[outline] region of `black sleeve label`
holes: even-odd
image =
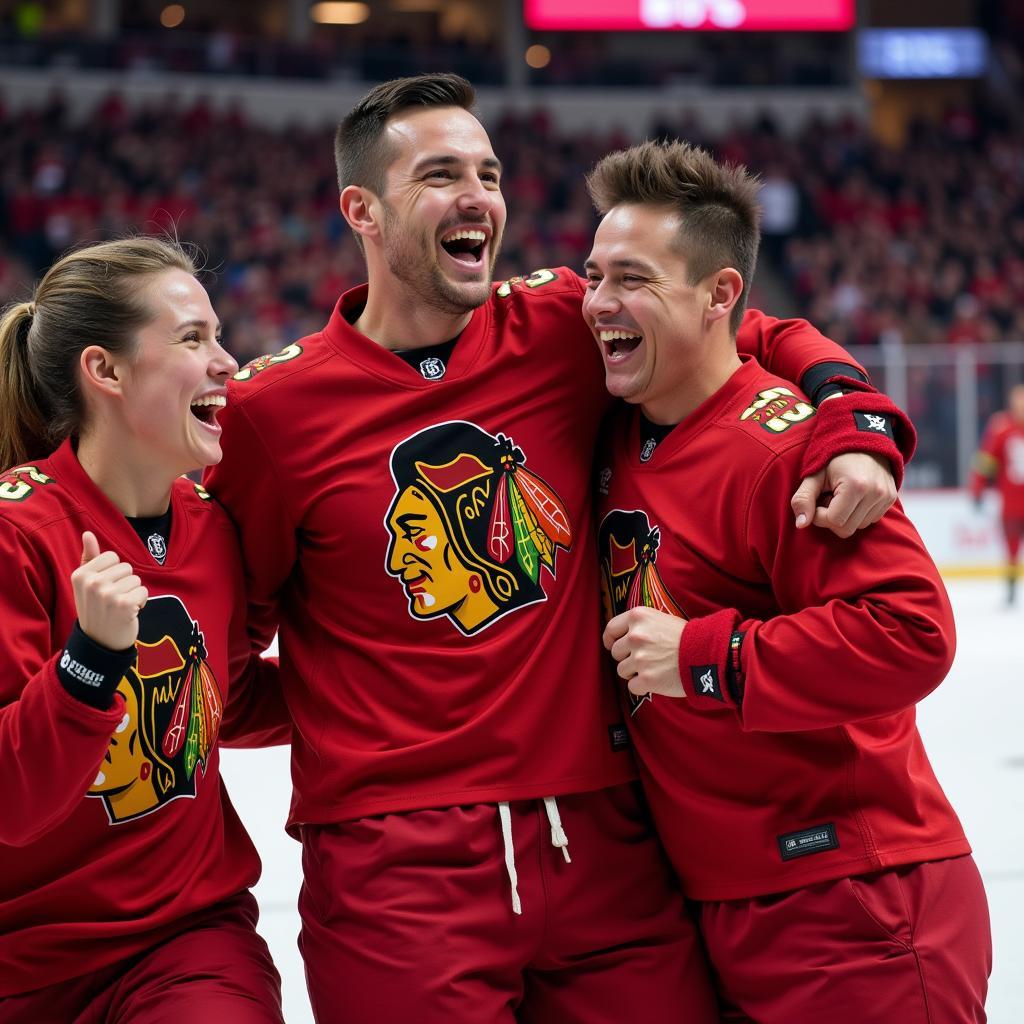
[[[610,743],[612,751],[616,752],[630,748],[630,739],[628,731],[624,724],[620,723],[608,727]]]
[[[890,439],[894,439],[894,434],[891,417],[885,414],[877,414],[858,411],[854,411],[855,422],[859,432],[882,434]]]
[[[702,696],[709,697],[724,703],[725,699],[720,682],[718,670],[716,665],[690,666],[691,679],[695,696]]]

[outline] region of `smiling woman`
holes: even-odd
[[[219,775],[219,738],[249,745],[285,741],[291,733],[276,684],[276,664],[252,655],[245,637],[243,577],[235,534],[223,510],[181,474],[221,461],[219,412],[226,404],[227,379],[238,367],[219,343],[219,324],[189,255],[176,243],[139,237],[91,246],[62,257],[42,278],[31,301],[8,308],[0,325],[0,467],[0,524],[0,772],[6,781],[0,828],[0,1022],[81,1019],[85,1006],[100,1019],[127,1019],[129,1007],[158,1002],[174,1019],[227,1020],[241,1024],[281,1024],[279,980],[265,945],[255,931],[256,905],[248,890],[259,877],[259,858],[227,801]],[[182,885],[186,876],[201,876],[202,885]],[[155,1021],[132,1010],[131,1020]]]

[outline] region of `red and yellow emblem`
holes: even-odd
[[[526,455],[504,434],[491,435],[470,422],[452,421],[429,427],[398,444],[391,454],[391,470],[397,491],[384,521],[391,538],[385,568],[405,586],[411,615],[419,620],[446,616],[467,636],[487,626],[506,613],[546,599],[540,570],[555,578],[557,550],[571,548],[572,530],[565,506],[550,484],[525,467]]]

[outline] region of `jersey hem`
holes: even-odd
[[[814,884],[876,872],[909,864],[923,863],[971,854],[972,850],[966,837],[954,840],[944,840],[938,843],[898,850],[883,851],[872,857],[862,857],[828,865],[816,871],[788,878],[754,879],[730,883],[703,883],[691,884],[683,879],[682,884],[686,898],[704,901],[721,901],[739,899],[750,899],[803,888]]]
[[[601,779],[562,779],[544,783],[534,783],[503,787],[484,786],[463,788],[438,794],[422,793],[412,794],[404,798],[362,802],[343,805],[325,814],[290,816],[285,830],[294,838],[299,838],[299,831],[303,825],[331,825],[367,817],[460,806],[540,799],[550,796],[558,797],[598,791],[638,780],[636,769],[631,766],[630,770],[617,773]]]

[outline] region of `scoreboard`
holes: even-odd
[[[525,23],[534,30],[638,31],[667,30],[802,31],[844,31],[853,28],[855,19],[855,0],[598,0],[524,0]]]

